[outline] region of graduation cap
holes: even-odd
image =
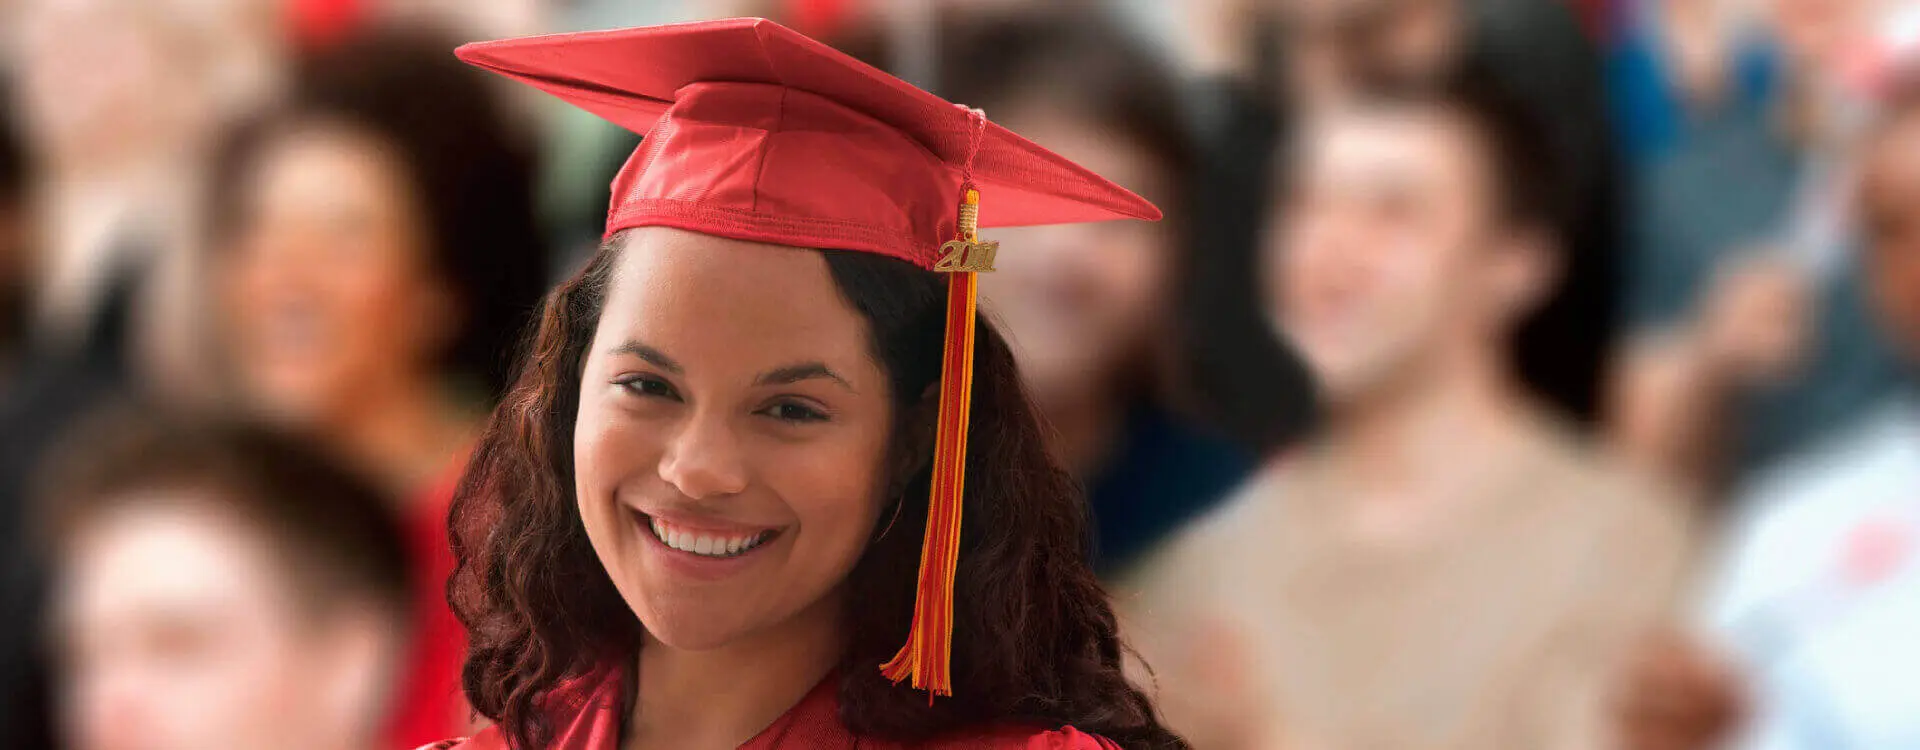
[[[645,137],[614,180],[605,233],[645,226],[664,226],[735,239],[801,247],[873,252],[950,275],[946,338],[929,513],[909,642],[881,671],[937,695],[951,695],[950,645],[972,370],[976,272],[991,270],[997,243],[980,240],[977,228],[1136,218],[1157,221],[1161,213],[1146,200],[987,120],[983,113],[947,101],[764,18],[724,20],[469,43],[456,52],[462,60],[541,89]]]

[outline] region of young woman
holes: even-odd
[[[593,750],[707,747],[1184,748],[1124,676],[1113,611],[1084,560],[1083,506],[1067,474],[1052,460],[1006,344],[974,311],[973,271],[989,268],[996,248],[973,233],[971,215],[997,225],[1159,216],[1147,202],[994,124],[768,21],[735,20],[486,43],[461,49],[463,59],[548,90],[647,137],[614,184],[605,245],[587,267],[551,294],[521,375],[484,434],[452,509],[457,570],[449,593],[472,638],[463,682],[471,703],[495,724],[473,739],[440,747]]]

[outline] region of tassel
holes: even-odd
[[[979,243],[977,233],[978,191],[967,187],[959,215],[962,239],[947,243],[948,256],[935,265],[935,271],[950,271],[939,407],[927,525],[923,545],[914,614],[906,645],[881,668],[883,675],[896,683],[910,679],[912,688],[929,691],[929,698],[952,695],[951,668],[954,586],[959,550],[972,379],[977,292],[975,270],[990,270],[996,243]]]

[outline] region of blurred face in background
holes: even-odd
[[[979,275],[983,306],[997,320],[1013,348],[1024,378],[1039,399],[1047,401],[1109,386],[1123,368],[1142,363],[1156,327],[1174,242],[1171,229],[1160,222],[1112,221],[1083,224],[992,229],[983,235],[1002,244],[994,272]],[[1128,185],[1150,200],[1163,201],[1172,191],[1171,179],[1146,148],[1124,135],[1053,106],[1032,101],[996,110],[995,120],[1118,184]]]
[[[301,422],[328,420],[372,393],[392,393],[432,376],[437,358],[452,336],[453,301],[430,267],[426,233],[413,189],[397,156],[380,141],[346,127],[312,123],[278,135],[269,141],[242,177],[241,204],[223,271],[223,321],[227,328],[231,363],[252,402],[274,416]]]
[[[1309,103],[1332,103],[1344,98],[1371,78],[1386,77],[1398,80],[1428,78],[1445,70],[1459,56],[1465,34],[1465,16],[1462,0],[1283,0],[1280,5],[1287,71],[1294,93]]]
[[[1866,275],[1882,326],[1912,362],[1920,362],[1920,107],[1911,109],[1884,132],[1869,151],[1861,200],[1867,241]]]
[[[112,166],[131,158],[172,157],[210,132],[219,115],[263,92],[273,52],[273,4],[247,0],[22,0],[0,14],[7,21],[5,39],[16,56],[22,107],[30,136],[50,166],[60,169]]]
[[[1472,125],[1438,105],[1371,105],[1341,108],[1310,122],[1298,140],[1280,216],[1268,238],[1263,272],[1269,310],[1277,328],[1297,346],[1332,404],[1348,403],[1413,379],[1426,378],[1456,361],[1501,343],[1507,329],[1536,293],[1539,254],[1500,225],[1490,162]]]
[[[179,492],[156,491],[154,497],[127,501],[87,522],[65,545],[55,611],[62,663],[61,710],[67,745],[76,750],[205,750],[211,748],[350,748],[376,725],[387,667],[385,622],[374,618],[317,617],[302,603],[279,552],[259,533],[224,512]]]

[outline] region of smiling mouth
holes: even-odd
[[[652,535],[669,548],[698,556],[719,559],[738,557],[764,544],[779,533],[779,529],[771,529],[749,534],[722,534],[679,527],[649,515],[642,514]]]

